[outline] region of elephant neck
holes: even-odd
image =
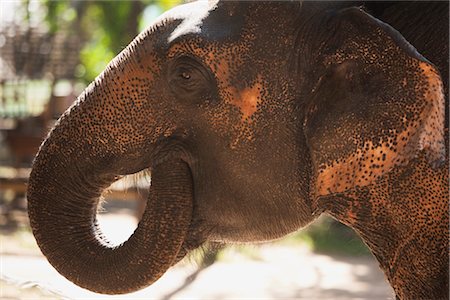
[[[336,195],[321,196],[316,203],[319,209],[327,212],[341,222],[353,228],[364,240],[380,264],[398,299],[448,299],[449,260],[448,245],[448,226],[449,222],[448,207],[448,162],[438,169],[431,169],[423,157],[419,157],[404,167],[395,169],[379,180],[374,185],[355,189]]]

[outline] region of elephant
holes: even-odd
[[[409,2],[395,3],[329,2],[265,2],[201,1],[181,5],[164,14],[130,43],[85,90],[57,122],[43,143],[34,161],[28,187],[28,209],[31,228],[41,250],[57,271],[81,287],[100,293],[111,294],[128,293],[150,285],[192,250],[208,242],[243,243],[273,240],[303,228],[325,213],[355,229],[369,247],[399,299],[448,299],[448,95],[448,25],[448,3],[433,3],[423,9]],[[150,170],[152,178],[145,212],[132,236],[121,245],[113,245],[102,235],[95,218],[101,192],[117,179],[145,169]]]

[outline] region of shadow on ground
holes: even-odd
[[[210,253],[205,256],[206,260],[198,260],[199,254],[195,253],[193,258],[183,261],[168,271],[163,277],[150,287],[132,294],[116,296],[110,296],[95,294],[75,286],[55,271],[40,253],[26,222],[26,210],[22,208],[10,215],[15,216],[15,226],[1,226],[1,282],[0,299],[158,299],[162,300],[173,299],[340,299],[392,299],[392,290],[385,281],[376,261],[370,256],[357,256],[327,255],[314,253],[306,244],[298,243],[291,245],[282,241],[258,246],[237,246]],[[119,201],[112,201],[104,206],[107,213],[100,216],[101,225],[108,237],[119,243],[128,237],[137,225],[136,210],[140,205]]]

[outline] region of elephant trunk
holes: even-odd
[[[138,105],[129,101],[123,105],[107,105],[112,96],[99,91],[99,78],[60,120],[42,146],[37,156],[29,179],[28,196],[28,208],[31,227],[40,248],[51,264],[64,276],[78,285],[95,292],[109,294],[128,293],[147,286],[159,278],[177,259],[191,222],[193,206],[193,184],[190,168],[182,157],[166,153],[161,157],[155,156],[155,141],[145,141],[144,134],[134,134],[130,129],[136,126],[132,117],[113,119],[109,115],[130,115],[126,108]],[[145,212],[135,231],[127,241],[118,246],[111,245],[102,235],[96,221],[97,204],[102,193],[119,175],[135,172],[148,166],[152,173],[152,182]],[[164,129],[152,128],[160,133]]]

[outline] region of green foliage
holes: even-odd
[[[137,1],[96,1],[91,4],[91,8],[96,12],[91,21],[98,22],[102,30],[97,30],[95,36],[101,40],[112,52],[117,54],[119,52],[128,44],[137,33],[136,22],[135,20],[131,20],[133,16],[133,9],[138,9],[137,15],[139,16],[143,8],[142,2]]]
[[[110,60],[114,58],[115,54],[108,46],[107,42],[104,40],[107,40],[107,36],[101,34],[99,40],[91,41],[86,44],[83,48],[80,53],[80,60],[82,65],[78,69],[77,75],[83,79],[87,83],[92,81],[96,76],[100,74]]]
[[[78,76],[82,77],[86,83],[92,81],[105,67],[110,60],[115,56],[115,52],[113,48],[113,34],[108,33],[108,27],[99,25],[99,20],[104,19],[104,12],[100,6],[92,5],[86,11],[81,22],[81,27],[86,31],[90,30],[89,35],[85,44],[80,53],[80,61],[83,67],[79,72]]]
[[[47,8],[47,12],[45,20],[50,32],[54,33],[61,30],[67,32],[67,34],[79,34],[85,42],[80,53],[80,59],[81,65],[77,70],[76,76],[86,83],[91,82],[105,67],[110,60],[129,44],[130,41],[138,34],[139,30],[148,25],[153,20],[143,19],[143,13],[147,7],[153,8],[152,19],[164,11],[176,5],[180,4],[183,0],[150,0],[128,1],[104,1],[62,0],[58,1],[48,0],[43,0],[43,5]]]
[[[59,30],[60,30],[76,18],[76,13],[73,7],[70,7],[70,1],[60,1],[44,0],[43,2],[47,9],[47,13],[45,19],[49,27],[49,32],[54,33]]]
[[[304,234],[308,236],[311,241],[314,252],[322,253],[343,255],[352,256],[357,256],[368,255],[370,251],[358,235],[350,228],[340,223],[329,217],[322,217],[317,221],[306,229]]]

